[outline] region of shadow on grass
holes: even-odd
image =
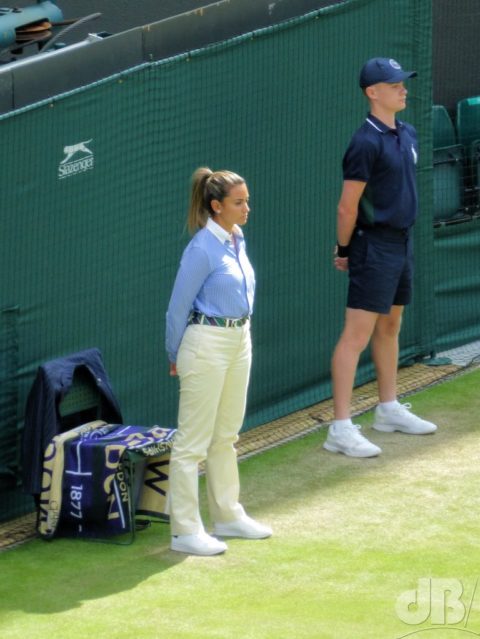
[[[480,371],[475,371],[417,393],[412,401],[416,412],[438,423],[439,429],[434,435],[415,437],[398,433],[387,434],[365,429],[365,434],[383,448],[383,454],[377,458],[357,459],[329,453],[322,448],[326,433],[326,429],[246,460],[240,464],[242,502],[251,515],[267,521],[288,512],[295,519],[296,503],[343,484],[347,486],[360,480],[372,480],[403,467],[410,471],[412,462],[428,466],[429,457],[442,449],[448,463],[454,464],[456,450],[462,448],[462,440],[478,430]],[[0,555],[0,613],[19,611],[31,614],[47,615],[81,607],[84,601],[107,599],[113,594],[132,591],[140,584],[150,598],[149,588],[159,587],[148,578],[173,569],[188,557],[169,550],[170,530],[168,525],[156,524],[138,533],[132,545],[124,546],[67,539],[58,539],[51,542],[36,540]],[[188,558],[194,569],[202,570],[205,561],[213,568],[218,558]],[[204,519],[206,525],[205,481],[203,476],[200,481]],[[233,551],[217,563],[237,561]],[[368,413],[357,420],[370,425],[372,415]],[[141,600],[141,595],[137,592],[131,596]],[[282,541],[280,530],[276,542]],[[461,454],[470,454],[467,447]]]
[[[132,590],[153,575],[169,570],[185,560],[186,556],[169,550],[170,530],[168,524],[154,524],[149,528],[138,533],[132,545],[123,545],[62,538],[48,542],[36,539],[0,556],[0,620],[3,612],[16,610],[36,614],[47,615],[80,607],[84,601],[100,599],[116,593]]]
[[[405,403],[411,401],[413,411],[438,425],[438,431],[432,435],[415,436],[398,433],[382,433],[372,429],[373,411],[369,411],[352,421],[362,425],[362,433],[382,449],[381,456],[370,458],[354,458],[328,452],[322,447],[326,438],[328,426],[295,441],[281,445],[260,455],[249,458],[240,465],[243,490],[255,513],[287,509],[287,504],[293,505],[299,498],[314,494],[366,475],[392,471],[392,465],[398,467],[409,464],[413,459],[426,460],[430,453],[442,447],[449,455],[449,460],[453,462],[456,452],[463,438],[478,430],[478,415],[480,411],[480,370],[476,369],[400,400]],[[274,493],[263,490],[261,485],[264,481],[274,487]]]

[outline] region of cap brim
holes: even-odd
[[[403,81],[407,79],[412,78],[417,76],[417,72],[415,71],[400,71],[393,76],[384,82],[388,83],[394,83]]]

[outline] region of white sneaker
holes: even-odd
[[[400,431],[404,433],[416,435],[421,435],[433,433],[437,430],[437,425],[422,419],[410,412],[411,406],[410,402],[404,404],[400,404],[396,407],[386,410],[378,405],[375,411],[375,420],[373,426],[375,430],[386,432]]]
[[[175,551],[182,552],[188,554],[204,556],[210,556],[220,554],[227,550],[227,545],[223,542],[209,535],[203,531],[198,532],[200,533],[187,535],[173,535],[171,539],[171,549]]]
[[[338,453],[342,453],[348,456],[357,457],[370,457],[379,455],[382,451],[381,448],[372,443],[360,433],[361,426],[352,424],[338,428],[334,423],[329,428],[327,438],[323,446],[327,451]]]
[[[256,521],[245,514],[240,519],[227,523],[216,523],[214,527],[214,534],[223,537],[234,537],[250,539],[263,539],[272,536],[272,529],[269,527]]]

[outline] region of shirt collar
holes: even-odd
[[[225,230],[210,217],[209,217],[207,221],[206,228],[223,244],[228,241],[231,241],[232,235]]]
[[[377,130],[382,133],[387,133],[391,131],[395,131],[403,126],[403,123],[398,120],[395,120],[396,125],[396,129],[392,129],[380,120],[370,113],[368,113],[366,120],[368,124]]]

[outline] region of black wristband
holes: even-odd
[[[349,245],[341,245],[337,243],[337,256],[341,258],[345,258],[349,256]]]

